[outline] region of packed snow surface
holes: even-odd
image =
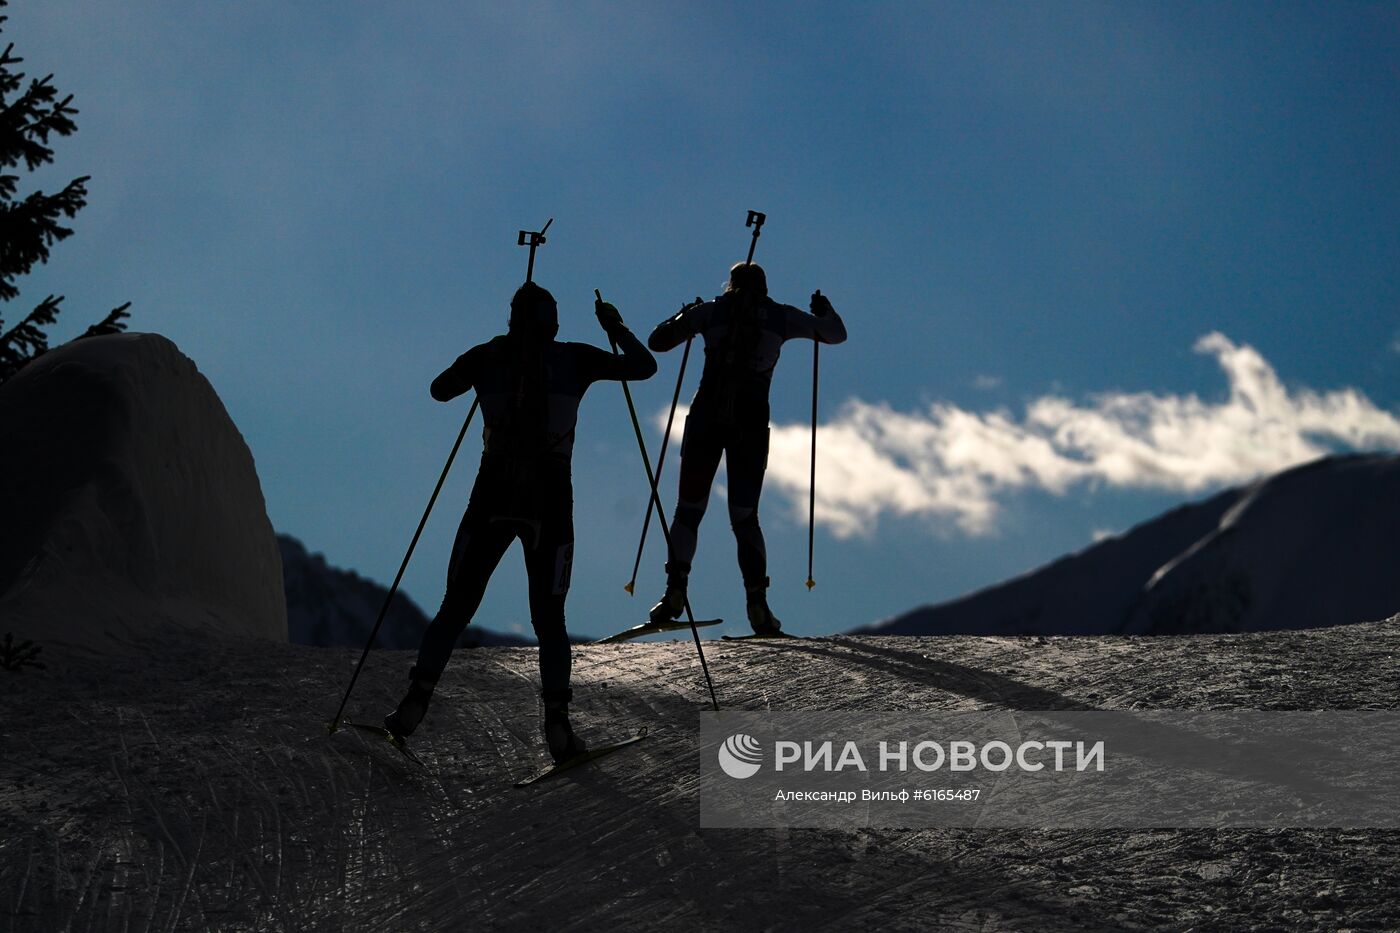
[[[50,655],[61,646],[113,651],[158,627],[179,627],[286,640],[287,629],[280,560],[251,453],[211,385],[169,339],[153,334],[125,334],[79,340],[44,354],[0,388],[0,630],[44,643]]]
[[[358,652],[205,636],[153,645],[146,658],[80,659],[42,671],[0,675],[0,928],[20,930],[794,930],[1400,929],[1400,833],[1338,830],[700,830],[696,728],[706,695],[694,647],[686,641],[575,648],[575,724],[594,741],[650,726],[646,741],[544,784],[516,790],[510,784],[543,765],[534,649],[484,648],[457,652],[414,744],[427,766],[419,770],[378,738],[324,728],[340,699]],[[1397,709],[1400,620],[1386,622],[1277,633],[1189,636],[832,638],[778,643],[709,643],[708,660],[724,707],[749,710],[1224,709]],[[373,654],[348,711],[371,722],[392,707],[402,689],[410,652]]]

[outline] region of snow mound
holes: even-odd
[[[1348,455],[1325,458],[1179,508],[1017,578],[945,603],[921,607],[855,632],[896,635],[959,634],[1075,634],[1227,632],[1292,629],[1379,620],[1400,612],[1400,575],[1394,572],[1395,555],[1400,552],[1400,457],[1392,455]]]
[[[109,650],[172,624],[184,629],[287,640],[287,625],[279,554],[250,451],[211,385],[169,339],[153,334],[123,334],[76,341],[44,355],[0,387],[0,629],[40,642]]]

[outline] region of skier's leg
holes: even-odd
[[[440,609],[425,632],[414,671],[414,677],[426,676],[436,680],[444,670],[451,653],[462,633],[479,606],[489,580],[514,535],[511,530],[491,521],[484,515],[476,516],[470,508],[459,527],[449,564],[447,588]]]
[[[563,690],[569,686],[571,666],[571,651],[565,624],[565,604],[570,581],[574,547],[572,517],[567,511],[562,515],[550,515],[543,520],[538,542],[532,547],[524,540],[531,620],[539,645],[539,660],[542,690]]]
[[[678,485],[678,498],[670,530],[670,546],[667,565],[667,595],[651,610],[651,621],[656,622],[677,619],[683,611],[688,577],[698,542],[698,529],[706,510],[712,485],[723,449],[718,433],[713,427],[691,415],[687,417],[682,443]]]
[[[575,735],[568,718],[568,705],[572,698],[570,683],[571,651],[565,624],[565,604],[570,581],[574,546],[571,494],[555,501],[542,520],[539,536],[535,542],[525,542],[531,620],[539,645],[539,662],[545,715],[542,728],[546,743],[555,761],[561,761],[586,750],[586,744]]]
[[[424,633],[416,664],[410,671],[410,689],[399,706],[385,721],[386,728],[404,738],[414,731],[425,714],[434,689],[460,636],[479,606],[489,579],[511,539],[510,533],[499,528],[469,506],[459,527],[449,564],[447,589],[440,609]]]
[[[746,603],[751,626],[758,632],[777,631],[781,626],[766,604],[766,590],[769,584],[766,567],[766,547],[759,519],[759,506],[769,447],[769,430],[766,424],[737,428],[726,449],[726,463],[729,491],[729,517],[736,541],[738,561],[746,591]]]

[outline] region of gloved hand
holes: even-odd
[[[672,316],[663,322],[663,326],[676,324],[684,313],[704,303],[704,299],[698,296],[693,301],[685,304]]]
[[[610,303],[598,298],[595,302],[595,313],[600,324],[606,333],[612,334],[619,330],[626,330],[625,325],[617,308]]]
[[[810,308],[812,313],[818,317],[825,317],[834,313],[834,308],[828,298],[822,295],[819,289],[812,294]]]

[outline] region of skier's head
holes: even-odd
[[[508,327],[510,334],[533,340],[545,341],[552,340],[558,332],[557,304],[551,293],[533,282],[527,282],[518,289],[512,298]]]
[[[750,262],[740,262],[731,267],[725,289],[726,294],[736,293],[751,298],[762,298],[767,296],[768,292],[764,270],[757,264]]]

